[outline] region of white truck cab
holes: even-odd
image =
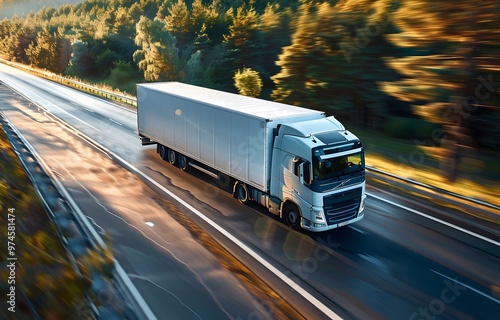
[[[273,158],[280,161],[273,161],[272,176],[270,190],[270,195],[276,195],[283,200],[281,214],[294,229],[299,226],[312,231],[324,231],[355,222],[361,220],[363,216],[365,193],[365,174],[364,153],[361,143],[357,137],[345,129],[343,125],[333,117],[328,117],[319,119],[281,125],[274,143]]]

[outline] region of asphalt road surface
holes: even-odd
[[[183,172],[160,159],[154,146],[141,146],[136,130],[136,115],[135,111],[27,74],[0,64],[0,79],[37,103],[30,104],[18,96],[3,93],[0,97],[0,109],[28,140],[57,174],[74,199],[95,225],[110,234],[115,255],[155,315],[159,319],[262,319],[285,318],[276,308],[276,301],[257,297],[237,274],[224,267],[224,259],[205,245],[179,221],[179,210],[203,229],[271,287],[274,293],[287,301],[301,317],[309,319],[324,319],[338,317],[349,319],[496,319],[500,311],[500,256],[498,224],[487,224],[471,218],[457,226],[453,223],[442,223],[441,217],[460,212],[460,208],[450,209],[430,201],[412,201],[410,197],[393,194],[390,189],[367,187],[368,196],[363,220],[353,225],[318,234],[292,231],[281,221],[257,205],[242,205],[212,179],[198,172]],[[50,118],[52,113],[109,150],[113,155],[106,154]]]

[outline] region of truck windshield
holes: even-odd
[[[346,155],[343,151],[341,156],[336,156],[333,154],[327,156],[313,156],[313,170],[314,180],[323,181],[333,179],[339,179],[343,176],[360,172],[364,169],[364,156],[362,151],[353,153]]]

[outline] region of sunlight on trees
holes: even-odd
[[[176,40],[169,32],[165,32],[165,22],[157,19],[151,20],[142,16],[137,26],[137,32],[135,40],[136,45],[142,48],[134,53],[134,59],[137,63],[139,68],[144,71],[144,78],[148,81],[158,81],[177,80],[179,63],[178,54],[178,50],[176,47]]]
[[[429,120],[439,126],[458,126],[468,132],[477,146],[500,150],[500,99],[498,92],[500,77],[500,7],[496,0],[476,1],[457,0],[452,4],[443,0],[377,0],[313,1],[291,0],[273,2],[254,0],[237,1],[217,0],[208,1],[198,0],[140,1],[114,0],[110,1],[86,1],[73,5],[63,5],[56,9],[50,6],[22,17],[16,16],[0,21],[0,56],[8,60],[16,61],[91,81],[120,83],[121,87],[133,88],[134,82],[177,80],[223,90],[235,92],[233,77],[237,71],[249,68],[258,72],[262,82],[262,96],[284,102],[323,110],[345,120],[384,132],[396,132],[397,123],[415,117],[420,127],[427,127]],[[123,75],[131,66],[130,84],[125,84]],[[401,136],[411,136],[411,132],[403,132]]]
[[[500,86],[500,39],[498,31],[500,27],[500,8],[497,1],[492,0],[482,1],[480,5],[472,1],[458,0],[453,2],[421,0],[405,2],[395,14],[393,19],[400,32],[388,35],[388,39],[405,51],[406,55],[398,59],[391,59],[389,63],[393,69],[405,76],[404,80],[383,84],[387,91],[399,100],[409,102],[413,107],[413,112],[437,124],[444,125],[450,129],[449,138],[455,135],[450,132],[461,131],[469,131],[467,135],[480,144],[500,150],[500,96],[494,93]],[[455,141],[470,145],[470,141]]]
[[[258,72],[249,68],[245,68],[245,69],[237,71],[233,77],[235,86],[238,90],[238,92],[242,95],[253,97],[259,97],[261,92],[262,86],[263,84]]]

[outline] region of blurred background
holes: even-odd
[[[135,94],[135,83],[150,81],[178,81],[323,110],[344,122],[366,144],[367,164],[398,175],[415,179],[498,204],[497,198],[500,174],[500,7],[499,1],[371,0],[321,1],[309,0],[271,1],[247,0],[234,1],[222,0],[205,1],[199,0],[91,0],[65,4],[61,0],[31,1],[0,0],[0,58],[19,62],[107,88]]]

